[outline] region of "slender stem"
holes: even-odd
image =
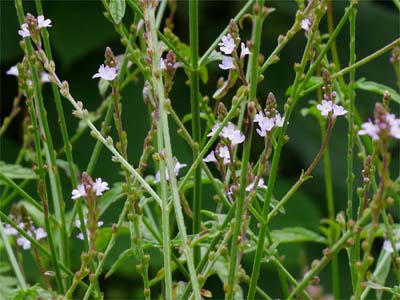
[[[192,69],[190,77],[190,94],[191,102],[192,124],[192,134],[194,142],[197,144],[193,149],[193,161],[195,160],[199,152],[198,146],[201,140],[200,111],[199,73],[199,46],[198,13],[198,0],[189,1],[189,23],[190,45],[190,61]],[[202,205],[201,196],[201,166],[196,168],[194,176],[193,201],[193,228],[192,230],[193,234],[199,233],[201,229],[201,215],[200,213]],[[197,266],[201,258],[200,246],[195,246],[193,250],[194,264]]]
[[[304,289],[315,276],[328,264],[332,257],[337,255],[337,254],[345,245],[348,241],[354,234],[353,228],[346,231],[338,241],[332,246],[331,246],[327,252],[311,270],[307,273],[299,284],[292,292],[287,299],[288,300],[293,298]],[[362,227],[366,221],[370,219],[371,212],[368,210],[356,223],[354,228]]]
[[[25,281],[25,279],[18,264],[15,256],[9,241],[9,237],[5,234],[3,224],[0,218],[0,233],[2,240],[3,243],[8,256],[12,267],[15,274],[17,278],[18,282],[19,285],[22,290],[26,290],[27,289],[27,285]]]
[[[292,92],[288,101],[288,107],[285,113],[284,122],[283,126],[280,131],[277,143],[273,155],[271,169],[268,180],[268,187],[263,206],[262,215],[265,221],[260,224],[260,232],[256,250],[255,258],[253,262],[252,274],[247,298],[252,300],[255,296],[255,292],[259,276],[261,265],[261,261],[265,240],[268,230],[268,226],[267,219],[269,211],[270,203],[276,180],[280,155],[284,142],[284,135],[288,126],[288,122],[297,100],[299,90],[300,80],[310,56],[311,47],[314,41],[315,33],[324,12],[326,1],[322,1],[318,10],[316,8],[316,18],[310,30],[309,37],[300,63],[296,68],[296,75]]]
[[[171,140],[169,130],[168,119],[168,115],[165,109],[165,99],[163,81],[161,75],[159,62],[161,57],[159,44],[157,34],[154,13],[154,7],[152,7],[151,3],[147,3],[144,14],[145,18],[145,23],[148,22],[149,46],[152,51],[152,73],[154,80],[155,93],[158,98],[159,104],[159,121],[160,128],[157,129],[162,133],[164,144],[165,157],[166,163],[172,195],[172,199],[181,242],[182,251],[186,259],[194,294],[194,298],[197,300],[201,299],[192,253],[189,246],[185,224],[181,206],[177,182],[174,170],[174,162],[172,152]]]
[[[380,56],[384,54],[392,49],[397,46],[400,46],[400,38],[398,38],[382,48],[378,50],[373,53],[350,66],[342,69],[334,74],[332,74],[331,78],[334,79],[340,76],[344,75],[348,73],[352,70],[364,65]],[[314,85],[306,89],[299,93],[299,96],[302,97],[307,94],[322,86],[322,82]]]
[[[347,166],[347,207],[346,212],[348,220],[353,219],[353,197],[354,191],[353,186],[354,176],[353,169],[354,147],[355,123],[354,119],[355,103],[355,69],[351,69],[349,76],[349,84],[348,86],[349,94],[348,117],[347,115],[348,125]],[[356,29],[356,15],[357,11],[355,5],[349,18],[350,28],[350,42],[349,46],[350,56],[349,65],[350,67],[354,65],[356,60],[355,41]],[[353,288],[354,290],[357,279],[356,264],[355,247],[349,247],[348,251],[350,266],[350,271]]]
[[[245,241],[239,242],[239,236],[242,230],[242,225],[246,214],[244,212],[244,204],[247,182],[247,172],[250,155],[253,131],[254,124],[250,117],[248,120],[250,124],[248,132],[249,133],[245,140],[240,173],[240,182],[238,198],[236,200],[235,218],[233,234],[232,235],[231,250],[226,298],[230,300],[234,298],[237,281],[237,268],[240,262],[239,250],[243,251],[242,247]],[[253,17],[254,21],[253,27],[252,38],[253,45],[249,61],[248,73],[247,74],[249,85],[249,101],[254,103],[256,99],[258,80],[258,70],[259,66],[257,61],[260,50],[262,28],[263,22],[266,16],[264,14],[264,0],[257,0],[253,9],[254,13]]]

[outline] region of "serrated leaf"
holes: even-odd
[[[111,0],[110,3],[110,7],[109,5],[111,15],[115,23],[118,24],[120,23],[125,14],[125,10],[126,6],[125,0]]]
[[[11,179],[25,179],[32,180],[37,178],[37,176],[32,169],[26,168],[19,165],[11,164],[7,164],[3,161],[0,161],[0,172]],[[4,181],[0,180],[0,185],[6,184],[4,182]]]
[[[106,275],[105,274],[105,278],[107,278],[113,274],[127,259],[134,255],[132,249],[130,248],[120,254],[116,261],[114,263],[110,268]]]
[[[302,227],[289,227],[277,230],[271,231],[272,241],[279,243],[291,243],[310,242],[314,242],[318,243],[327,244],[328,242],[326,238],[312,231]]]
[[[366,81],[365,78],[361,78],[356,82],[355,86],[358,90],[359,89],[372,92],[383,96],[386,91],[390,93],[391,95],[391,99],[399,104],[400,104],[400,94],[399,94],[393,89],[385,85],[371,81]]]

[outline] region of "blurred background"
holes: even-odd
[[[122,54],[124,50],[112,25],[103,16],[103,7],[100,1],[43,1],[45,17],[52,20],[53,27],[49,30],[54,59],[59,77],[69,82],[71,92],[75,98],[81,100],[89,110],[95,110],[102,101],[98,89],[98,81],[90,79],[102,62],[105,47],[110,46],[116,54]],[[297,179],[302,169],[306,169],[320,147],[321,137],[318,121],[312,116],[303,117],[300,112],[316,95],[310,94],[300,101],[290,122],[288,133],[290,140],[283,150],[275,196],[278,200]],[[372,53],[399,37],[400,22],[398,12],[391,1],[360,0],[357,18],[356,47],[358,60]],[[286,214],[275,218],[272,227],[301,226],[318,231],[321,219],[327,217],[326,197],[322,164],[315,170],[313,180],[307,182],[286,206]],[[15,77],[6,75],[6,71],[12,66],[21,61],[23,53],[19,45],[18,24],[13,1],[1,0],[1,119],[8,115],[17,92],[17,81]],[[281,53],[280,62],[270,67],[259,87],[258,97],[262,106],[269,92],[275,93],[281,111],[285,99],[285,92],[294,79],[293,64],[300,59],[306,39],[303,32],[299,32]],[[122,93],[124,126],[128,134],[130,161],[135,165],[142,151],[143,140],[149,127],[149,118],[142,97],[143,80],[129,85]],[[200,54],[204,53],[222,30],[243,5],[243,1],[200,1]],[[331,157],[336,213],[346,208],[346,164],[347,126],[345,118],[340,118],[335,125],[329,147]],[[267,6],[277,8],[264,23],[261,52],[266,56],[275,48],[278,35],[286,32],[293,22],[296,5],[295,1],[266,1]],[[125,264],[112,278],[102,280],[105,297],[111,299],[141,298],[141,280],[132,263]],[[284,263],[298,279],[302,276],[304,263],[309,264],[312,260],[320,257],[323,246],[315,243],[281,245],[279,249],[285,257]],[[356,79],[362,78],[384,84],[397,90],[394,71],[389,61],[390,53],[386,53],[367,65],[357,69]],[[15,161],[22,139],[22,120],[27,111],[24,107],[1,140],[1,160],[10,163]],[[186,78],[183,70],[178,70],[174,89],[170,96],[174,108],[181,117],[190,111],[189,89],[185,83]],[[103,150],[94,174],[112,184],[122,180],[118,166],[111,162],[109,153]],[[77,165],[81,171],[85,170],[94,146],[94,139],[86,134],[73,145],[73,154]],[[49,84],[44,87],[45,103],[56,149],[62,148],[62,140],[57,121],[57,115]],[[188,1],[177,1],[174,32],[184,42],[188,43]],[[372,116],[374,104],[382,99],[380,95],[357,90],[356,105],[363,121]],[[275,270],[264,265],[259,283],[275,297],[280,295],[278,276]],[[211,96],[215,90],[217,79],[227,73],[220,71],[216,62],[208,65],[209,81],[201,86],[201,94]],[[349,42],[348,25],[346,25],[336,41],[342,67],[347,66]],[[180,162],[191,163],[191,152],[188,146],[175,134],[173,138],[173,149]],[[399,142],[391,144],[392,158],[391,164],[393,177],[399,175]],[[65,100],[64,105],[70,135],[75,132],[78,122],[71,114],[71,106]],[[339,21],[349,1],[334,1],[334,22]],[[106,227],[116,221],[122,203],[118,203],[104,218]],[[163,261],[158,251],[154,249],[153,262],[150,268],[150,276],[154,276]],[[330,269],[326,268],[321,275],[321,284],[327,293],[331,292]],[[215,299],[223,296],[220,284],[211,279],[205,288],[212,290]],[[348,272],[341,274],[342,295],[349,295],[350,291]],[[252,155],[254,162],[263,149],[262,140],[256,138]],[[127,237],[119,240],[114,250],[116,255],[130,245]],[[205,187],[204,196],[207,208],[214,207],[211,190]],[[359,186],[361,163],[355,158],[355,186]],[[63,190],[68,208],[71,204],[69,181],[65,180],[66,184]],[[250,23],[245,20],[241,39],[250,38]],[[33,1],[26,1],[24,5],[25,11],[37,15]],[[73,240],[75,252],[75,262],[78,266],[81,242]],[[129,25],[134,18],[129,6],[123,22]],[[342,269],[347,269],[346,254],[342,251],[339,258]],[[250,271],[252,259],[250,255],[245,257],[244,264]],[[34,183],[28,186],[32,195],[36,195]],[[326,32],[326,18],[323,18],[321,29]],[[35,271],[26,274],[32,281],[35,277]],[[151,163],[147,171],[150,175],[155,173]],[[393,209],[392,213],[398,222],[398,212]],[[375,247],[379,249],[382,243],[377,240]],[[394,106],[398,115],[399,105]],[[210,105],[216,104],[211,98]]]

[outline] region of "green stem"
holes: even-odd
[[[52,138],[48,122],[46,110],[44,104],[43,96],[41,92],[40,81],[35,63],[30,59],[28,59],[29,68],[31,72],[34,90],[34,96],[37,107],[38,115],[37,113],[39,127],[44,136],[43,142],[45,155],[48,166],[50,183],[56,218],[61,220],[61,226],[58,237],[60,258],[63,263],[68,266],[69,264],[69,252],[67,231],[65,219],[65,209],[64,211],[65,204],[63,198],[61,180],[59,176],[58,168],[56,162],[56,153],[53,146]],[[15,2],[20,23],[21,24],[25,22],[24,18],[25,16],[21,0]],[[34,50],[32,46],[30,38],[25,38],[26,52],[27,56],[31,58]]]
[[[347,166],[347,206],[346,213],[349,220],[353,219],[353,195],[354,191],[353,187],[354,177],[353,169],[354,147],[355,124],[354,120],[355,102],[355,70],[354,68],[350,70],[349,79],[349,84],[348,86],[349,94],[348,117],[347,115],[348,125]],[[350,56],[349,65],[350,67],[354,65],[356,60],[355,41],[356,29],[356,15],[357,11],[355,5],[349,18],[350,28],[350,42],[349,46]],[[357,279],[355,247],[349,247],[348,251],[350,266],[350,271],[353,288],[354,290]]]
[[[15,256],[9,241],[9,237],[5,234],[3,224],[0,218],[0,233],[3,242],[13,270],[17,278],[18,282],[19,285],[22,290],[26,290],[27,289],[27,285],[25,281],[24,277],[18,264]]]
[[[249,121],[250,124],[248,132],[249,132],[244,144],[244,148],[241,165],[239,194],[236,203],[234,228],[232,238],[231,250],[226,298],[230,300],[234,298],[237,281],[237,269],[239,262],[239,250],[243,251],[243,249],[238,249],[243,247],[243,243],[238,240],[242,227],[243,220],[246,214],[244,212],[244,202],[246,191],[245,191],[247,184],[247,173],[250,154],[254,123],[252,121],[250,116]],[[247,76],[249,84],[249,102],[256,102],[258,79],[258,70],[259,66],[257,61],[260,50],[262,28],[263,22],[266,16],[264,14],[264,0],[257,0],[253,7],[254,13],[253,17],[254,21],[252,36],[253,48],[252,46]]]
[[[149,47],[152,51],[152,73],[154,80],[155,93],[158,97],[159,103],[159,126],[158,130],[160,131],[164,142],[164,149],[166,156],[166,163],[172,195],[172,199],[181,242],[182,251],[186,259],[194,294],[194,298],[197,300],[201,299],[192,253],[189,246],[185,224],[181,206],[177,182],[174,170],[174,162],[172,152],[171,141],[168,122],[168,113],[165,109],[165,101],[164,88],[159,63],[161,55],[160,54],[160,49],[158,40],[154,14],[154,7],[148,2],[144,14],[146,23],[148,21]]]
[[[192,69],[190,76],[190,94],[191,102],[192,124],[192,133],[193,139],[196,145],[193,149],[193,161],[195,160],[199,152],[198,146],[201,140],[200,111],[199,71],[199,46],[198,13],[198,0],[189,1],[189,24],[190,46],[190,61]],[[202,205],[201,196],[201,165],[195,171],[194,177],[193,200],[193,228],[192,230],[193,234],[199,233],[201,229],[201,215],[200,213]],[[195,246],[193,250],[194,264],[197,266],[201,258],[200,246]]]

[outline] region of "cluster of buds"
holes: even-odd
[[[269,133],[276,127],[283,127],[284,120],[279,113],[276,108],[277,106],[275,97],[273,93],[269,93],[266,102],[266,108],[255,115],[254,119],[254,123],[257,123],[259,127],[255,131],[262,137],[266,137],[268,133]]]
[[[362,128],[358,132],[359,135],[366,135],[370,136],[374,140],[385,140],[391,138],[400,139],[400,119],[395,116],[394,114],[390,114],[381,103],[376,103],[374,113],[374,121],[369,120],[362,124]]]
[[[15,204],[12,209],[12,213],[10,217],[17,225],[21,230],[23,230],[30,236],[36,240],[40,240],[47,237],[47,234],[43,228],[39,227],[35,227],[31,218],[28,214],[24,206],[17,207]],[[17,245],[21,247],[25,250],[31,249],[31,241],[25,237],[19,234],[17,230],[9,224],[5,224],[3,229],[7,236],[15,236]]]
[[[169,51],[167,54],[165,59],[161,57],[160,60],[160,69],[165,72],[164,73],[164,85],[165,95],[168,95],[172,88],[174,82],[173,81],[174,76],[177,68],[181,66],[181,64],[177,62],[176,56],[173,51]]]
[[[326,69],[323,72],[323,77],[324,85],[322,89],[323,89],[324,93],[323,98],[320,104],[317,105],[317,109],[320,111],[322,116],[325,117],[331,117],[335,119],[336,117],[341,116],[346,114],[348,112],[342,106],[335,104],[335,100],[337,95],[335,91],[332,90],[332,81],[329,73]]]
[[[25,19],[26,23],[22,23],[20,30],[18,30],[18,34],[23,37],[31,37],[33,41],[37,44],[40,44],[40,30],[43,28],[47,27],[51,27],[51,21],[50,19],[46,19],[43,15],[38,16],[37,19],[32,15],[28,13]]]

